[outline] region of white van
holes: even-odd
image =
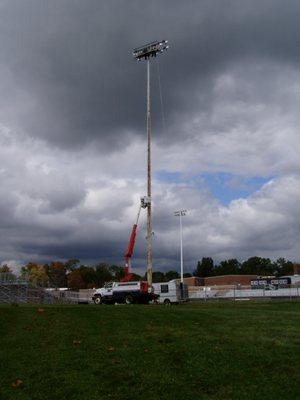
[[[189,299],[188,292],[188,286],[184,283],[182,293],[181,292],[180,282],[177,280],[172,280],[168,282],[153,283],[152,285],[154,289],[154,294],[159,295],[158,302],[159,303],[167,305],[174,304],[178,304],[186,301]]]

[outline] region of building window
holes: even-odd
[[[168,285],[161,285],[161,293],[168,293],[169,292],[169,288]]]

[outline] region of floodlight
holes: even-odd
[[[151,57],[156,57],[158,53],[163,52],[163,51],[168,49],[169,47],[166,40],[161,40],[163,41],[155,41],[134,49],[133,51],[133,55],[138,61],[143,59],[147,60]]]

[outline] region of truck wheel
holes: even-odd
[[[171,305],[171,303],[169,299],[165,299],[164,301],[164,305],[169,306]]]
[[[100,294],[98,297],[97,295],[94,299],[94,303],[97,305],[101,305],[102,303],[102,298]]]
[[[132,295],[126,295],[125,299],[125,303],[128,304],[132,304],[133,303],[133,299]]]

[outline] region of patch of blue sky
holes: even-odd
[[[164,182],[181,184],[179,183],[185,183],[192,184],[197,187],[208,190],[212,195],[214,197],[224,205],[228,205],[232,200],[240,198],[246,198],[260,189],[265,184],[270,181],[273,177],[255,177],[247,178],[234,174],[218,172],[219,173],[206,173],[187,177],[179,172],[170,172],[161,170],[155,173],[155,178],[160,181]]]
[[[163,170],[159,170],[161,171],[157,171],[154,175],[155,179],[156,179],[163,182],[172,183],[180,183],[185,182],[185,180],[180,172],[170,172]]]
[[[232,174],[228,173],[205,173],[201,174],[202,182],[203,186],[209,189],[213,196],[219,200],[223,205],[228,205],[232,200],[240,198],[246,198],[260,189],[264,185],[272,179],[272,177],[255,177],[247,178]]]

